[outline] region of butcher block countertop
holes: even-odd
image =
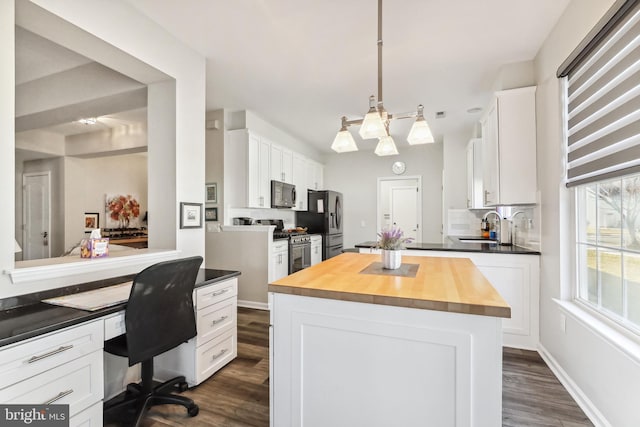
[[[498,317],[511,318],[511,308],[469,258],[454,258],[403,256],[401,270],[385,270],[375,274],[375,268],[381,260],[379,254],[344,253],[340,255],[271,283],[268,288],[270,292],[365,303]],[[414,278],[406,271],[413,271]]]

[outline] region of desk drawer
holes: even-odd
[[[237,337],[234,329],[224,333],[202,346],[196,348],[196,383],[200,383],[209,377],[237,356]]]
[[[235,329],[237,322],[237,299],[233,297],[207,307],[197,311],[197,342],[196,346],[200,346],[219,334],[223,331],[231,328]]]
[[[98,350],[18,383],[0,390],[0,401],[4,404],[69,404],[70,417],[103,399],[103,352]]]
[[[196,309],[199,310],[231,297],[237,295],[237,279],[233,278],[225,281],[202,287],[196,289]]]
[[[69,427],[103,427],[103,402],[99,402],[70,418],[70,422]]]
[[[125,312],[121,311],[109,317],[104,319],[104,340],[106,341],[110,339],[121,335],[126,332],[125,319]]]
[[[0,389],[4,389],[9,386],[90,353],[103,348],[103,324],[101,319],[93,322],[74,327],[68,328],[12,345],[0,350]]]

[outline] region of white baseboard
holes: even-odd
[[[611,427],[611,425],[597,408],[585,394],[569,376],[542,344],[538,344],[538,352],[554,374],[594,425],[596,427]]]
[[[255,309],[264,310],[270,310],[269,304],[268,303],[264,303],[251,301],[242,300],[238,300],[237,302],[237,306],[239,307]]]

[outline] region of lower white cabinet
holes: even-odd
[[[359,426],[376,427],[401,426],[500,426],[502,417],[502,353],[499,318],[483,316],[308,297],[275,293],[270,293],[271,314],[270,343],[270,395],[271,427],[295,427]]]
[[[502,319],[503,329],[503,344],[508,347],[536,350],[539,340],[539,255],[523,255],[471,252],[408,250],[403,250],[403,255],[420,256],[470,258],[478,268],[511,307],[511,319]],[[361,248],[359,252],[368,253],[374,253],[379,250]]]
[[[272,248],[270,260],[269,278],[269,282],[275,281],[288,275],[289,267],[288,239],[283,239],[281,240],[277,240],[272,243]]]
[[[311,266],[322,262],[322,235],[313,235],[309,238],[311,238]]]
[[[237,356],[237,277],[227,280],[200,287],[194,291],[195,298],[197,330],[198,335],[180,346],[154,358],[155,375],[164,380],[177,376],[184,375],[189,386],[195,386],[208,378],[232,360]]]
[[[101,319],[81,325],[67,328],[28,340],[4,347],[0,351],[0,404],[69,404],[70,425],[102,425],[103,373],[103,323]],[[92,424],[82,424],[89,418]],[[99,414],[95,414],[95,407],[99,408]]]

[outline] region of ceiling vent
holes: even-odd
[[[435,118],[437,119],[441,119],[446,117],[446,112],[444,111],[440,111],[435,113]]]

